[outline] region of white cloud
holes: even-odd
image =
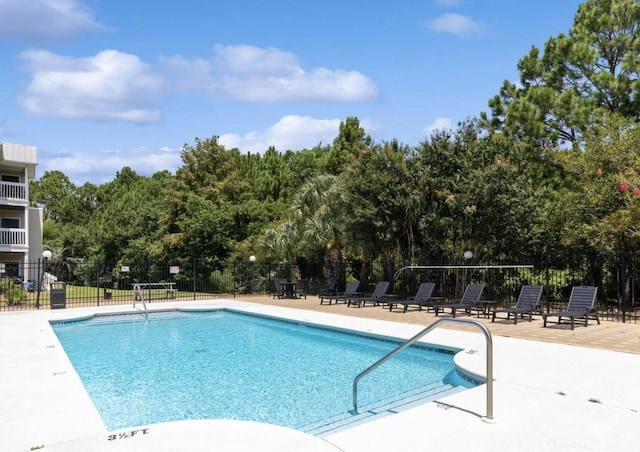
[[[299,68],[297,59],[294,54],[272,47],[266,48],[262,48],[246,45],[236,45],[224,46],[219,44],[214,46],[213,53],[214,53],[213,62],[216,67],[226,74],[243,74],[272,76],[288,76],[301,74],[305,72]]]
[[[120,151],[104,150],[89,152],[72,152],[62,151],[52,154],[48,153],[39,155],[38,178],[46,171],[62,171],[75,185],[81,185],[87,182],[100,185],[115,179],[115,175],[125,167],[129,167],[137,173],[144,176],[150,176],[159,171],[167,170],[173,173],[181,166],[180,149],[175,149],[164,147],[159,149],[137,148]]]
[[[446,130],[453,130],[454,126],[450,118],[438,117],[429,125],[424,128],[423,131],[426,136],[429,137],[431,136],[433,132],[437,131]]]
[[[30,79],[17,99],[26,113],[77,119],[90,119],[139,123],[159,122],[161,117],[158,101],[171,90],[174,94],[191,93],[208,95],[212,98],[253,102],[299,101],[332,102],[359,101],[373,99],[378,96],[378,88],[372,80],[358,72],[317,68],[306,71],[301,68],[293,54],[272,48],[265,49],[249,46],[216,46],[213,58],[207,60],[200,58],[187,59],[181,56],[160,58],[156,66],[143,62],[137,56],[113,50],[104,50],[93,56],[83,58],[60,55],[44,50],[33,49],[23,52],[20,56],[30,74]]]
[[[105,31],[109,28],[95,21],[93,12],[79,0],[0,0],[0,38],[15,39],[31,42],[43,42],[60,41],[69,39],[81,33]]]
[[[228,99],[255,102],[299,101],[358,101],[374,99],[379,95],[378,88],[370,78],[356,71],[334,70],[323,68],[314,68],[307,71],[300,66],[295,55],[275,48],[261,48],[245,45],[227,46],[215,45],[213,58],[207,60],[201,58],[187,59],[181,56],[174,56],[161,59],[161,63],[174,78],[174,85],[190,90],[201,89],[214,99]]]
[[[243,152],[262,153],[267,150],[270,146],[274,146],[280,153],[289,150],[297,151],[311,148],[321,143],[324,145],[331,144],[339,132],[340,119],[317,119],[306,116],[289,115],[282,118],[275,124],[266,130],[250,132],[244,135],[226,134],[220,136],[218,141],[228,149],[237,148]]]
[[[443,14],[429,23],[430,28],[436,32],[441,33],[450,33],[459,36],[463,36],[479,32],[482,28],[479,23],[473,21],[470,17],[454,13],[446,13],[448,14]]]
[[[18,99],[24,110],[31,114],[58,116],[68,118],[82,118],[139,123],[156,122],[160,120],[160,111],[154,107],[156,96],[164,85],[163,79],[152,73],[150,67],[136,56],[112,50],[106,50],[87,58],[78,58],[62,56],[43,50],[28,50],[20,55],[31,72],[31,79]]]

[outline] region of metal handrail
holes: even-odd
[[[485,325],[478,321],[471,319],[442,318],[433,323],[370,366],[355,377],[353,383],[353,414],[358,414],[357,397],[357,388],[359,380],[363,377],[401,351],[414,343],[419,339],[437,327],[442,323],[465,323],[477,326],[483,331],[487,343],[486,354],[487,361],[486,376],[487,393],[486,394],[486,416],[482,419],[489,421],[493,420],[493,350],[492,337],[490,332]]]
[[[148,312],[145,300],[144,299],[142,292],[142,290],[140,290],[137,294],[134,290],[134,294],[133,307],[134,309],[136,305],[136,295],[139,295],[144,308],[145,319],[149,318],[148,317]]]
[[[413,265],[405,266],[397,270],[393,277],[397,281],[404,270],[411,270],[415,269],[418,270],[422,269],[433,270],[474,269],[520,269],[518,268],[531,269],[535,266],[526,264],[528,265]]]

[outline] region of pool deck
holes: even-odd
[[[504,451],[636,451],[640,441],[636,429],[640,422],[640,392],[637,381],[640,370],[640,324],[602,321],[600,325],[578,326],[572,331],[566,326],[551,325],[545,329],[539,316],[530,322],[520,320],[518,324],[474,318],[488,327],[493,337],[493,422],[482,421],[487,412],[486,384],[466,391],[319,438],[281,427],[250,422],[222,420],[187,421],[145,426],[108,432],[48,323],[51,319],[67,319],[108,312],[132,311],[131,305],[105,307],[0,313],[0,450],[10,452],[37,450],[62,452],[91,451],[292,451],[345,452],[445,450]],[[409,338],[437,319],[431,312],[391,312],[381,307],[354,308],[341,305],[320,305],[316,296],[304,300],[274,300],[263,296],[246,299],[159,303],[149,305],[150,310],[173,309],[202,309],[222,307],[357,330],[384,336]],[[451,325],[447,323],[422,338],[424,342],[463,349],[457,361],[470,372],[484,374],[486,339],[474,325]]]

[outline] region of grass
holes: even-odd
[[[91,306],[115,304],[133,303],[134,299],[134,295],[132,289],[109,289],[105,290],[94,286],[82,286],[66,285],[66,305],[70,307],[73,306]],[[188,291],[178,291],[169,296],[166,290],[160,289],[152,289],[151,291],[145,290],[143,293],[145,301],[154,301],[188,300],[210,298],[213,296],[229,296],[229,294],[216,294],[201,292],[196,292],[194,297],[194,292]],[[51,293],[48,291],[41,291],[38,297],[38,292],[24,292],[25,298],[23,301],[11,306],[20,309],[30,309],[35,307],[38,302],[41,308],[49,308],[51,300]],[[0,302],[4,306],[8,306],[0,295]],[[104,295],[108,294],[109,299]]]

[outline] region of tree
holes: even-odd
[[[290,178],[293,176],[288,166],[286,161],[277,151],[272,145],[267,150],[259,160],[258,170],[255,174],[254,185],[254,193],[257,195],[258,199],[272,201],[280,199],[285,192]]]
[[[460,124],[456,131],[436,131],[429,140],[420,145],[414,166],[421,194],[419,231],[434,256],[445,255],[456,260],[461,258],[466,250],[472,250],[476,261],[492,258],[516,257],[518,253],[532,253],[539,244],[543,226],[539,221],[541,211],[549,197],[547,170],[538,148],[500,134],[482,135],[475,121],[470,120]]]
[[[365,151],[339,177],[339,184],[342,195],[341,200],[344,204],[343,211],[348,213],[343,218],[352,246],[352,250],[358,253],[363,265],[361,279],[369,275],[368,266],[371,258],[382,255],[385,263],[385,279],[391,277],[394,271],[396,251],[405,243],[407,214],[406,204],[413,189],[413,185],[407,166],[406,159],[409,154],[409,148],[394,141],[381,145],[376,145]]]
[[[338,135],[334,140],[332,149],[328,152],[326,166],[329,174],[338,175],[365,150],[373,143],[371,138],[360,125],[358,118],[354,117],[348,117],[345,122],[341,122]]]
[[[269,228],[264,232],[260,246],[263,255],[269,257],[282,258],[286,259],[289,265],[289,273],[288,277],[292,280],[298,277],[297,257],[301,254],[303,248],[302,233],[300,228],[301,218],[288,219],[275,227]]]
[[[603,121],[604,125],[586,133],[584,151],[558,150],[550,156],[564,168],[571,183],[570,188],[557,205],[557,215],[564,220],[558,224],[562,227],[558,234],[566,245],[586,245],[590,247],[616,254],[623,243],[640,246],[640,172],[640,153],[638,147],[640,140],[640,129],[637,124],[619,116],[609,116],[608,121]]]
[[[243,179],[239,173],[239,163],[240,154],[237,149],[227,150],[218,141],[217,136],[205,140],[196,139],[193,146],[184,144],[181,155],[183,166],[176,171],[176,176],[166,181],[163,188],[164,206],[162,214],[159,219],[158,239],[152,247],[153,254],[173,260],[188,257],[205,257],[219,264],[229,256],[229,240],[246,238],[246,222],[243,218],[244,204],[250,194],[250,181]],[[220,227],[221,231],[212,231],[213,227]]]
[[[303,185],[294,199],[294,207],[296,216],[304,219],[301,226],[304,243],[304,255],[314,263],[320,260],[323,265],[319,265],[320,269],[324,266],[327,279],[343,283],[345,278],[343,260],[343,249],[346,239],[344,228],[343,216],[338,199],[340,195],[337,188],[335,175],[321,175],[313,178]]]
[[[181,216],[177,221],[181,234],[181,249],[185,254],[177,257],[208,257],[208,261],[218,267],[222,265],[224,260],[229,254],[231,244],[229,234],[231,230],[230,219],[227,213],[222,210],[220,206],[195,194],[190,194],[185,205],[190,215]]]
[[[640,268],[640,261],[636,252],[640,247],[640,161],[638,145],[640,141],[640,128],[636,122],[617,115],[610,115],[602,119],[602,126],[590,130],[585,136],[585,150],[557,150],[549,156],[562,166],[567,176],[569,189],[561,195],[552,214],[555,221],[551,223],[556,240],[568,249],[580,251],[584,255],[586,251],[609,260],[613,273],[619,272],[619,280],[623,285],[620,292],[626,294],[626,300],[630,300],[632,268]]]
[[[579,6],[573,26],[567,35],[562,34],[547,41],[542,55],[537,47],[533,46],[528,55],[519,60],[520,84],[505,81],[498,95],[490,100],[491,117],[483,112],[484,126],[491,130],[501,130],[522,140],[531,141],[539,145],[554,147],[557,141],[580,145],[586,130],[594,124],[598,124],[605,113],[616,113],[635,120],[640,119],[640,60],[638,56],[640,49],[640,3],[636,0],[588,0]]]
[[[49,220],[75,224],[81,212],[78,211],[75,193],[77,187],[72,183],[66,175],[59,171],[46,171],[39,180],[30,182],[30,200],[32,205],[37,206],[43,206],[43,216],[45,221]]]
[[[523,142],[517,142],[498,134],[482,138],[472,145],[473,154],[479,158],[468,182],[469,193],[475,207],[464,211],[465,215],[473,217],[474,230],[473,241],[480,247],[474,255],[488,255],[495,259],[508,257],[517,259],[521,255],[530,255],[540,251],[542,230],[547,226],[539,220],[550,194],[549,181],[541,179],[540,174],[544,169],[544,164],[539,160],[535,147]]]
[[[412,164],[419,191],[418,203],[420,210],[417,230],[426,251],[424,258],[439,258],[445,255],[452,256],[461,256],[463,252],[471,247],[471,221],[476,209],[476,200],[469,194],[469,183],[472,179],[473,173],[479,163],[478,157],[473,155],[473,144],[478,140],[478,129],[473,121],[460,124],[456,130],[435,130],[429,140],[422,142],[418,147]]]
[[[140,176],[129,167],[125,167],[116,174],[114,180],[99,187],[96,194],[96,207],[91,218],[86,227],[95,238],[95,247],[92,254],[108,262],[116,262],[135,239],[139,242],[143,239],[146,244],[152,243],[157,237],[159,227],[158,223],[166,204],[163,194],[164,187],[171,176],[168,172],[160,172],[151,177]]]
[[[97,187],[90,183],[86,183],[80,187],[75,186],[61,171],[46,171],[39,180],[30,182],[30,201],[33,206],[43,206],[43,237],[44,245],[50,249],[64,249],[67,256],[85,257],[95,245],[95,235],[88,226],[97,208]]]

